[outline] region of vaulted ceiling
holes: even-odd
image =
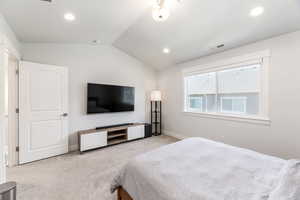
[[[181,4],[174,0],[165,0],[172,4],[171,14],[168,20],[164,22],[157,22],[152,19],[151,12],[151,0],[78,0],[54,0],[50,3],[39,0],[0,0],[0,11],[5,17],[16,33],[21,42],[66,43],[90,43],[94,40],[99,40],[103,44],[111,44],[151,66],[162,69],[171,65],[246,44],[285,33],[300,30],[300,0],[196,0],[181,0]],[[250,17],[249,13],[251,9],[258,6],[263,6],[265,11],[260,17]],[[75,14],[76,20],[72,22],[67,22],[62,18],[65,12],[71,12]],[[171,52],[167,54],[162,53],[163,48],[169,48]],[[226,45],[219,49],[215,47],[222,44]]]

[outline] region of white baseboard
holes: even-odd
[[[75,145],[69,145],[69,152],[75,151],[79,150],[79,148],[77,144],[73,144]]]
[[[190,137],[188,136],[184,136],[186,135],[176,132],[167,130],[163,130],[163,134],[166,135],[174,137],[181,140],[188,138]]]

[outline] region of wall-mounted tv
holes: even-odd
[[[123,112],[134,111],[135,93],[135,88],[133,87],[120,86],[112,85],[98,84],[88,83],[87,94],[87,114],[105,113],[118,112]]]

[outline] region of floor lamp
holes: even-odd
[[[152,134],[156,136],[162,134],[161,114],[162,109],[161,102],[161,91],[157,90],[155,90],[151,92],[151,120],[152,130]]]

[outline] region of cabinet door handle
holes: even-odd
[[[68,113],[63,113],[62,115],[63,117],[67,117],[68,115]]]

